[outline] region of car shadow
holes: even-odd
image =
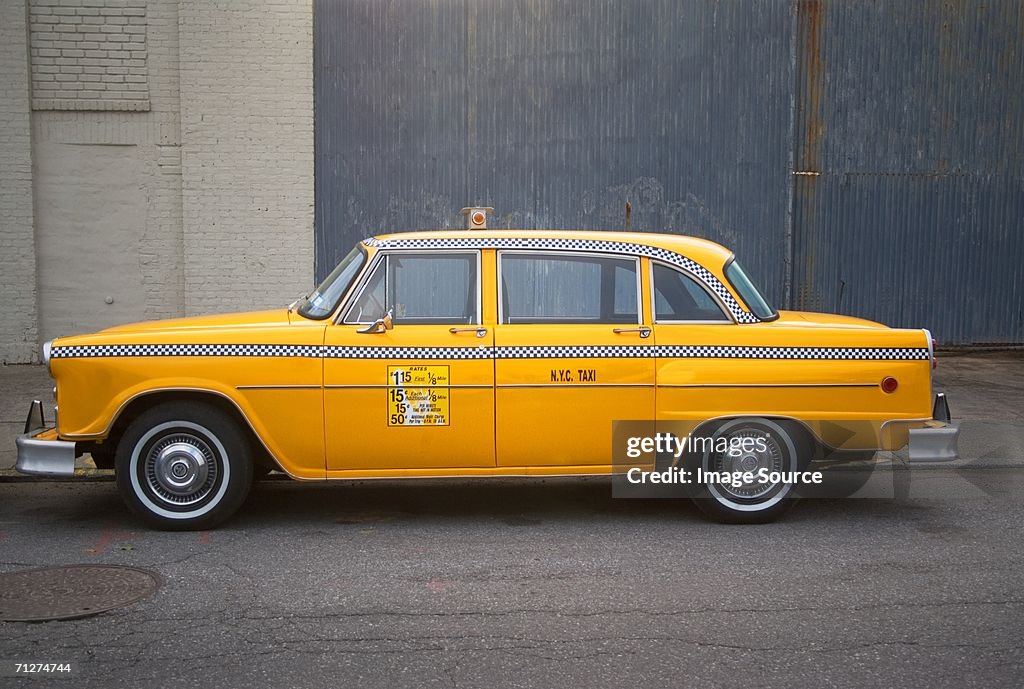
[[[316,484],[280,480],[258,481],[235,521],[239,523],[278,523],[324,521],[355,524],[409,519],[457,522],[495,521],[506,526],[527,527],[546,522],[603,515],[700,520],[699,511],[687,499],[613,499],[611,480],[606,478],[580,479],[520,479],[488,478],[464,480],[440,479],[345,481]]]

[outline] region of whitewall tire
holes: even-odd
[[[230,517],[244,502],[253,481],[253,469],[246,439],[236,420],[218,408],[204,403],[178,401],[162,404],[147,411],[131,422],[118,444],[115,463],[118,489],[128,506],[156,528],[171,530],[208,529]]]

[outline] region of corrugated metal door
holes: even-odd
[[[462,205],[490,205],[498,209],[492,227],[622,229],[628,200],[631,228],[706,236],[735,250],[777,304],[860,315],[898,326],[929,327],[945,342],[1024,342],[1024,247],[1020,230],[1024,215],[1024,21],[1019,0],[908,2],[793,0],[730,3],[707,0],[400,0],[315,0],[316,214],[317,272],[320,277],[361,237],[383,232],[459,226]]]
[[[798,4],[798,59],[794,214],[794,296],[797,307],[854,314],[893,325],[929,327],[942,343],[1003,343],[1024,341],[1024,59],[1024,5],[1017,0],[952,0],[925,3],[801,0]]]
[[[406,0],[315,1],[316,209],[318,274],[323,276],[356,240],[376,232],[462,226],[458,209],[469,204],[495,206],[491,227],[623,229],[626,201],[632,205],[631,228],[695,234],[717,240],[739,251],[776,298],[782,296],[785,250],[781,234],[788,215],[791,15],[785,2],[715,3],[702,1],[538,0]]]

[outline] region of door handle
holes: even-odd
[[[650,336],[651,332],[651,328],[644,326],[640,327],[632,328],[614,328],[612,332],[616,334],[633,333],[638,333],[643,340]]]
[[[487,329],[483,327],[464,327],[466,328],[451,327],[449,330],[450,333],[455,334],[463,332],[475,332],[477,338],[481,338],[485,337],[487,333]]]

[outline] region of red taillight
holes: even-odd
[[[896,378],[890,377],[886,377],[881,381],[880,386],[883,392],[891,394],[896,391],[898,387],[898,382]]]
[[[931,361],[933,370],[937,368],[937,358],[935,354],[935,350],[937,349],[937,342],[933,337],[931,341],[932,345],[932,357]]]

